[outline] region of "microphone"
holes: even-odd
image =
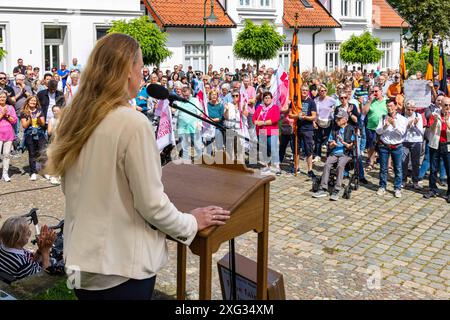
[[[188,100],[173,93],[169,93],[168,89],[166,87],[156,84],[149,84],[146,90],[148,95],[154,98],[159,100],[163,100],[167,99],[171,102],[175,101],[184,102],[188,102]]]

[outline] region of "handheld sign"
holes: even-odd
[[[404,90],[406,102],[413,99],[416,105],[416,108],[428,108],[431,103],[431,88],[428,84],[428,80],[406,80],[404,83]]]

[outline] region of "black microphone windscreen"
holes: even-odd
[[[169,93],[168,89],[163,86],[156,84],[149,84],[146,90],[148,95],[156,99],[160,100],[164,100],[168,98],[169,94]]]

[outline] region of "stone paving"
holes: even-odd
[[[395,198],[392,193],[392,183],[388,184],[388,192],[382,198],[375,195],[378,179],[376,170],[367,176],[370,184],[352,193],[351,199],[332,202],[327,198],[315,199],[311,197],[311,182],[303,173],[296,177],[285,172],[271,184],[269,254],[269,267],[283,274],[287,299],[450,299],[450,206],[442,198],[425,200],[420,193],[404,190],[402,199]],[[8,192],[51,185],[44,179],[34,182],[28,181],[28,175],[23,173],[23,166],[27,161],[27,153],[16,159],[12,159],[12,183],[0,182],[0,204],[2,220],[11,215],[27,213],[31,207],[39,207],[41,214],[63,216],[63,197],[59,187],[4,195]],[[170,256],[168,265],[159,273],[156,288],[170,296],[175,295],[176,254],[175,243],[169,242]],[[189,252],[188,257],[187,283],[188,299],[198,299],[198,257]],[[256,260],[256,234],[249,233],[236,239],[236,252]],[[227,252],[229,246],[225,243],[213,257],[213,299],[222,299],[216,264]],[[42,218],[43,222],[55,224],[54,219]],[[300,169],[305,170],[303,161]],[[315,170],[320,173],[320,165]]]

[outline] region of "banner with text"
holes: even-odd
[[[426,80],[405,80],[404,85],[405,101],[414,100],[415,104],[416,104],[416,108],[428,108],[431,103],[431,88]]]

